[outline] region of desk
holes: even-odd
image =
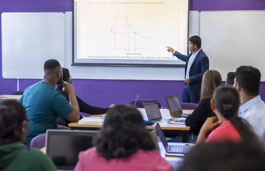
[[[19,100],[22,95],[0,95],[0,100]]]
[[[83,123],[82,124],[77,122],[75,123],[69,123],[68,126],[73,129],[83,129],[87,130],[92,129],[98,129],[102,128],[103,124],[103,120],[102,118],[102,122],[94,123],[95,122]],[[190,127],[186,126],[180,126],[176,127],[172,126],[168,126],[161,124],[161,129],[165,131],[180,131],[183,139],[183,142],[188,142],[188,138]],[[170,115],[168,109],[161,109],[161,113],[163,118],[168,119],[172,117]],[[143,109],[139,109],[144,119],[146,118],[145,113]],[[155,125],[150,125],[152,126],[146,126],[147,129],[151,130],[155,129]],[[185,110],[182,112],[187,113],[192,113],[193,110]],[[90,117],[99,117],[99,115],[94,115]]]
[[[67,125],[71,128],[82,128],[80,129],[89,128],[87,129],[91,128],[95,128],[99,129],[102,128],[103,125],[101,124],[81,124],[76,122],[74,123],[70,123]],[[189,131],[190,129],[191,128],[187,126],[183,127],[169,127],[161,125],[161,129],[163,130],[176,131]],[[151,130],[155,129],[155,125],[150,125],[152,126],[147,126],[145,127],[149,130]]]

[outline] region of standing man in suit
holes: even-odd
[[[187,56],[180,53],[176,51],[172,48],[171,47],[167,47],[167,51],[170,52],[179,59],[185,62],[186,62],[185,71],[185,78],[184,83],[185,81],[185,86],[182,95],[182,102],[198,103],[200,99],[200,91],[201,87],[202,77],[205,71],[209,70],[209,60],[207,56],[201,48],[201,38],[198,36],[193,36],[189,38],[189,49],[191,52],[191,54]]]

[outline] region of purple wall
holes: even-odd
[[[103,80],[73,80],[73,83],[76,89],[77,95],[79,96],[91,104],[96,105],[106,106],[110,103],[120,104],[121,103],[127,103],[130,99],[135,99],[138,93],[140,99],[157,99],[165,106],[164,96],[176,94],[180,95],[184,85],[182,81],[125,81]],[[0,0],[0,13],[5,12],[51,12],[72,11],[72,0]],[[198,11],[211,10],[265,10],[265,0],[191,0],[190,5],[190,10],[200,10]],[[0,90],[0,94],[8,94],[16,91],[16,80],[10,79],[2,79],[2,48],[0,48]],[[24,90],[28,86],[39,80],[20,80],[20,90]],[[265,83],[262,83],[261,88],[261,93],[264,100],[265,98]],[[2,39],[0,34],[0,40]],[[2,46],[0,41],[0,47]],[[0,22],[1,24],[1,17]]]
[[[205,11],[209,11],[228,10],[265,10],[265,0],[190,0],[190,9],[192,10]]]

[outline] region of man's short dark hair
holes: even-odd
[[[189,40],[192,44],[198,46],[196,47],[201,48],[201,38],[198,36],[191,36],[189,39]]]
[[[236,81],[241,87],[247,95],[252,96],[258,95],[259,94],[259,90],[260,84],[261,75],[260,71],[256,68],[251,66],[240,66],[236,71]]]
[[[209,143],[204,143],[198,144],[190,150],[190,151],[185,157],[183,162],[178,171],[253,171],[264,170],[265,166],[265,151],[263,145],[257,142],[256,143],[238,142],[240,143],[230,142],[213,142]]]
[[[234,81],[236,74],[235,72],[229,72],[228,74],[227,72],[227,76],[226,83],[228,85],[232,85],[233,86],[234,85]]]
[[[56,60],[54,59],[50,59],[46,61],[44,65],[44,71],[48,70],[52,70],[56,68],[56,67],[60,67],[60,63]]]

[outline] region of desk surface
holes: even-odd
[[[102,128],[103,125],[99,124],[84,124],[74,123],[70,123],[67,125],[71,128]],[[171,127],[171,126],[169,127],[161,125],[161,129],[164,130],[168,130],[183,131],[189,131],[190,129],[191,128],[187,126],[183,127]],[[146,126],[147,129],[151,130],[155,129],[155,126],[153,125],[149,126]]]
[[[0,100],[19,100],[21,96],[22,95],[0,95]]]
[[[81,124],[77,122],[73,123],[69,123],[68,126],[72,128],[101,128],[103,126],[102,123],[83,123]],[[190,127],[186,126],[178,126],[176,127],[172,125],[165,125],[161,124],[161,126],[162,130],[166,130],[179,131],[189,131],[190,129]],[[155,123],[154,125],[148,126],[145,127],[150,130],[156,129],[155,128]],[[183,113],[191,113],[194,111],[192,110],[183,110]],[[93,117],[98,117],[101,115],[92,115],[94,116],[90,116]],[[165,118],[169,118],[169,116],[165,116]],[[167,109],[161,109],[165,111]],[[164,119],[164,116],[163,117]]]

